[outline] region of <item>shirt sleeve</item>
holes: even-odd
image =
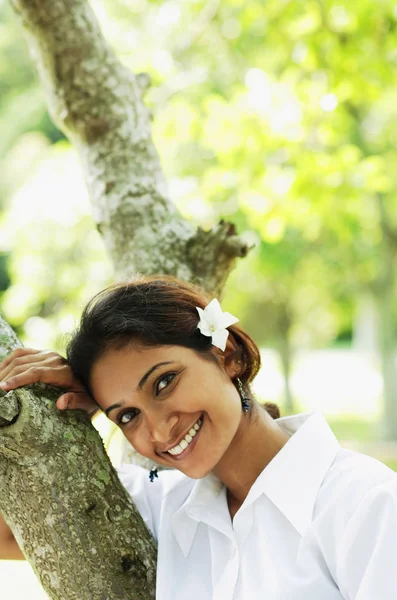
[[[162,506],[166,495],[182,478],[187,478],[181,472],[173,470],[168,470],[160,471],[158,476],[152,483],[149,478],[149,470],[137,465],[129,464],[122,464],[117,470],[121,482],[128,492],[152,535],[158,542],[158,536]]]
[[[347,526],[338,552],[337,563],[338,582],[342,593],[347,600],[389,600],[397,596],[397,568],[396,564],[397,550],[397,475],[390,480],[374,487],[366,493],[353,514]]]

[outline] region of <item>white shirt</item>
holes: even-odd
[[[163,471],[151,484],[146,470],[138,466],[124,465],[119,472],[120,477],[158,543],[157,600],[394,600],[397,596],[397,474],[379,461],[341,447],[321,413],[315,412],[281,418],[276,421],[290,437],[288,441],[257,478],[232,522],[227,504],[225,486],[212,474],[196,481],[177,471]]]

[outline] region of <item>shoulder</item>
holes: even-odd
[[[131,497],[147,526],[157,541],[161,515],[164,505],[171,502],[176,510],[182,505],[194,485],[195,480],[191,479],[179,471],[175,470],[164,470],[159,472],[159,476],[152,483],[149,478],[149,471],[142,467],[130,464],[123,464],[117,470],[121,482]]]
[[[385,600],[390,598],[390,589],[397,589],[397,573],[394,563],[394,558],[397,554],[397,474],[377,460],[355,453],[347,453],[341,459],[341,472],[335,480],[334,508],[329,512],[332,518],[328,520],[328,533],[322,537],[332,548],[333,563],[335,567],[335,578],[342,592],[349,598],[356,598]]]
[[[397,481],[397,473],[392,470],[378,460],[363,454],[341,448],[327,472],[321,486],[317,497],[314,516],[318,515],[323,511],[341,509],[348,520],[361,501],[371,490],[380,492],[382,486],[393,487]]]
[[[333,577],[344,589],[351,584],[352,580],[346,569],[347,564],[351,565],[361,561],[363,570],[361,574],[365,571],[365,565],[371,561],[371,544],[376,544],[380,538],[376,536],[384,529],[394,530],[390,541],[395,546],[393,553],[397,553],[397,473],[392,470],[376,459],[350,450],[340,449],[325,476],[317,496],[314,508],[310,538],[314,537],[318,546]],[[383,550],[391,545],[384,536],[382,544]]]

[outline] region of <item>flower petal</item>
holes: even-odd
[[[212,335],[212,344],[217,347],[224,351],[226,346],[227,340],[229,333],[226,329],[225,329],[214,332]]]
[[[239,320],[238,318],[227,312],[224,312],[218,322],[221,326],[220,328],[225,328],[230,326],[238,322]]]
[[[200,318],[198,325],[198,327],[203,335],[212,337],[212,344],[223,350],[225,349],[227,340],[229,333],[225,328],[236,323],[240,320],[228,312],[222,311],[219,301],[215,298],[203,309],[196,307]]]
[[[198,327],[203,334],[206,335],[210,335],[212,334],[211,323],[208,319],[204,308],[204,310],[199,307],[196,307],[196,311],[197,310],[200,317],[200,320],[198,324]],[[206,330],[210,331],[210,333],[205,333]]]
[[[215,298],[205,307],[204,312],[206,321],[217,329],[221,329],[229,326],[239,321],[239,319],[227,312],[223,312],[220,305],[218,300]]]
[[[218,300],[215,297],[205,308],[204,310],[206,318],[209,322],[215,326],[216,326],[223,313]]]
[[[212,329],[207,323],[203,322],[199,322],[197,327],[199,328],[201,333],[204,335],[208,336],[212,336],[213,335],[213,331]]]

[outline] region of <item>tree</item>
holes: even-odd
[[[145,74],[134,75],[120,63],[102,36],[93,13],[86,1],[17,0],[13,3],[26,32],[29,46],[45,90],[52,118],[70,139],[80,155],[93,206],[93,213],[118,279],[132,278],[138,273],[166,273],[197,282],[218,296],[237,257],[247,255],[248,244],[239,238],[232,224],[222,221],[210,231],[195,228],[178,213],[168,196],[166,184],[150,134],[150,114],[141,99],[150,82]],[[104,453],[96,434],[83,415],[59,415],[51,402],[56,392],[36,388],[7,394],[0,402],[0,476],[1,480],[0,509],[48,594],[54,599],[149,598],[154,596],[154,545],[139,516],[133,508]],[[5,351],[18,343],[4,324],[2,338]],[[37,497],[41,499],[39,509],[35,506]],[[86,462],[87,455],[97,458]]]

